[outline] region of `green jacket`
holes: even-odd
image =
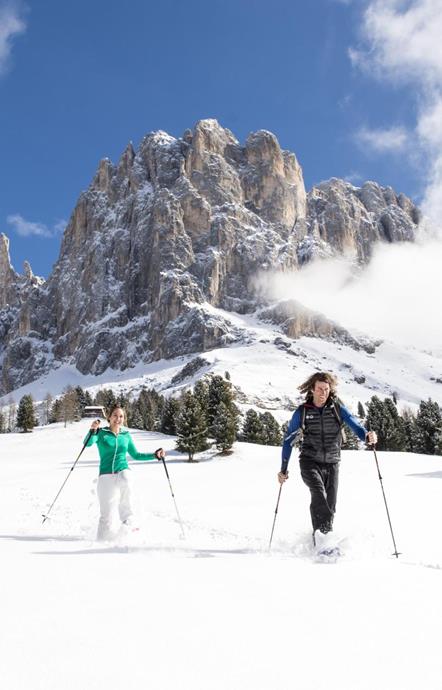
[[[85,437],[84,441],[87,447],[97,444],[100,457],[100,461],[99,474],[111,474],[116,473],[128,468],[127,457],[128,453],[134,460],[149,461],[156,460],[155,454],[151,453],[142,453],[137,451],[130,433],[127,429],[122,429],[118,435],[113,434],[109,427],[99,429],[97,433]]]

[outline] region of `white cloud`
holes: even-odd
[[[442,38],[442,0],[370,0],[363,15],[362,27],[363,47],[349,50],[351,61],[360,68],[381,79],[404,85],[411,86],[415,95],[417,111],[415,127],[413,158],[421,160],[422,176],[426,187],[422,205],[424,212],[442,229]]]
[[[366,176],[359,172],[354,170],[353,170],[346,174],[343,178],[344,180],[356,186],[365,179],[366,179]]]
[[[22,18],[23,6],[20,2],[4,2],[0,4],[0,76],[7,72],[10,62],[10,57],[14,39],[19,35],[26,31],[26,24]]]
[[[442,242],[436,241],[377,246],[369,265],[355,276],[353,262],[342,259],[331,259],[313,262],[293,273],[265,274],[259,278],[262,288],[271,299],[295,299],[311,309],[319,311],[347,328],[356,329],[371,336],[422,349],[442,353],[442,332],[435,302],[442,293]]]
[[[12,214],[7,217],[7,221],[14,229],[17,234],[23,237],[35,236],[45,238],[52,238],[63,232],[66,226],[66,221],[63,220],[57,221],[51,229],[42,223],[29,221],[25,220],[20,214]]]
[[[379,152],[395,152],[403,151],[406,147],[409,140],[409,135],[406,129],[400,126],[393,126],[393,127],[382,129],[372,129],[365,127],[359,129],[355,136],[356,141],[362,148]]]

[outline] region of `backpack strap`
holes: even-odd
[[[301,404],[298,409],[300,410],[301,416],[301,422],[300,426],[296,431],[291,433],[285,440],[289,440],[292,447],[299,446],[302,444],[305,428],[305,418],[306,416],[305,405]]]
[[[331,408],[339,424],[342,439],[342,443],[346,444],[347,436],[344,428],[344,424],[342,420],[339,401],[332,399],[331,404]]]
[[[305,431],[305,426],[306,412],[306,408],[305,404],[303,404],[300,406],[301,412],[301,424],[300,428],[304,434]]]

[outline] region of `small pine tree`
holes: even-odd
[[[177,449],[181,452],[187,452],[189,462],[193,462],[195,453],[201,452],[209,447],[207,440],[207,429],[206,420],[199,402],[191,392],[187,392],[184,397],[183,401],[183,405],[176,420],[176,429],[178,437],[177,444]]]
[[[255,410],[249,409],[246,414],[241,437],[245,442],[252,443],[262,444],[264,440],[264,431],[262,422]]]
[[[57,398],[52,402],[52,404],[50,410],[48,420],[49,418],[49,424],[52,424],[58,422],[61,417],[60,418],[61,412],[61,400]]]
[[[223,402],[229,410],[232,409],[234,397],[231,383],[218,375],[216,375],[211,378],[208,389],[207,417],[208,419],[209,428],[211,428],[216,415],[219,403]]]
[[[442,429],[439,429],[435,435],[435,443],[434,454],[437,455],[442,455]]]
[[[24,395],[20,400],[18,409],[17,414],[17,426],[22,429],[24,433],[31,432],[34,427],[37,423],[34,406],[33,399],[31,395]]]
[[[430,399],[427,401],[421,401],[416,418],[416,430],[415,449],[417,453],[431,454],[435,454],[439,444],[439,439],[442,432],[442,414],[441,409],[437,403]]]
[[[404,431],[405,443],[405,448],[406,452],[414,452],[415,450],[417,429],[416,428],[416,418],[412,411],[408,408],[404,408],[402,412],[403,427]]]
[[[368,404],[366,422],[368,428],[376,431],[378,438],[377,446],[379,450],[396,451],[402,451],[406,450],[407,444],[404,422],[400,416],[394,402],[388,397],[382,402],[377,396],[373,396]]]
[[[0,409],[0,433],[5,433],[6,431],[6,417],[2,409]]]
[[[93,400],[89,392],[84,390],[81,386],[76,386],[74,390],[75,390],[77,397],[79,412],[80,416],[83,416],[84,408],[93,404]]]
[[[265,445],[277,446],[281,445],[282,439],[282,435],[280,425],[270,412],[266,412],[259,415],[259,420],[262,426],[262,439],[261,443]]]
[[[162,416],[161,421],[160,431],[165,434],[176,435],[176,419],[179,413],[180,409],[180,403],[176,398],[170,397],[166,401],[164,407]]]
[[[110,411],[117,403],[117,400],[112,389],[108,389],[102,388],[104,389],[99,390],[96,395],[94,401],[95,405],[103,406],[106,411]]]
[[[127,412],[128,426],[132,428],[139,429],[144,429],[144,421],[139,409],[137,403],[132,403],[126,406]]]
[[[384,430],[386,450],[395,451],[406,451],[406,439],[403,419],[400,416],[394,403],[389,397],[384,400]]]
[[[365,409],[363,405],[359,400],[358,403],[358,408],[357,406],[358,411],[357,413],[359,418],[361,419],[365,419],[366,415],[366,413]]]
[[[209,385],[206,379],[202,378],[197,381],[194,387],[193,392],[194,396],[198,401],[204,414],[206,419],[207,427],[209,427],[209,419],[208,415],[209,403]]]
[[[221,401],[218,406],[212,425],[212,431],[215,441],[217,449],[221,451],[222,454],[228,454],[231,450],[233,444],[236,439],[238,426],[237,421],[237,415],[232,413],[225,403]]]

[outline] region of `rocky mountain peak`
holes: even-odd
[[[359,189],[337,178],[317,185],[307,195],[300,165],[294,153],[282,150],[276,137],[265,129],[251,134],[243,145],[214,119],[206,119],[177,139],[162,131],[147,133],[136,150],[130,142],[115,165],[105,157],[101,162],[89,188],[81,194],[64,233],[58,261],[44,286],[25,266],[25,278],[20,279],[10,265],[7,237],[0,238],[0,341],[1,391],[10,390],[44,373],[56,362],[69,362],[85,373],[101,373],[108,367],[123,369],[142,361],[150,361],[213,348],[243,337],[230,323],[227,312],[249,313],[262,305],[251,280],[261,271],[293,270],[316,257],[351,252],[360,263],[368,262],[376,242],[413,241],[419,213],[409,199],[369,181]],[[267,311],[268,318],[276,318],[295,337],[319,330],[319,320],[299,312],[290,317],[287,306],[283,323],[277,312]],[[337,327],[320,327],[322,337],[340,337]]]
[[[7,236],[2,233],[0,236],[0,309],[8,306],[12,306],[16,304],[18,299],[18,282],[19,276],[15,272],[11,264],[9,250],[9,240]]]

